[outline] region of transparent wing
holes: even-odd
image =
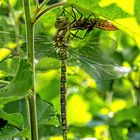
[[[115,41],[108,37],[107,38],[102,37],[100,41],[99,38],[91,39],[93,38],[88,38],[88,42],[84,43],[86,41],[82,40],[78,43],[80,44],[75,44],[73,45],[74,47],[69,50],[69,52],[72,57],[69,57],[72,59],[73,56],[74,58],[79,61],[74,61],[78,63],[76,64],[78,65],[88,73],[96,79],[105,79],[103,80],[119,78],[123,76],[127,73],[129,72],[129,70],[121,66],[118,65],[122,63],[120,61],[116,60],[113,58],[116,50],[116,45],[117,45]],[[119,64],[116,63],[118,62]],[[79,45],[79,47],[77,46]],[[72,64],[74,64],[73,62]]]
[[[103,57],[102,59],[99,55],[98,59],[97,57],[92,57],[94,58],[90,59],[89,58],[82,55],[82,53],[79,57],[80,66],[79,64],[79,66],[92,76],[96,79],[102,79],[106,80],[111,79],[119,78],[125,75],[127,71],[126,72],[125,68],[118,65],[109,61],[106,61]]]
[[[26,39],[25,35],[20,35],[18,36],[11,32],[8,32],[0,31],[0,48],[2,49],[9,50],[13,53],[14,51],[14,55],[16,52],[18,47],[20,50],[21,51],[25,52],[25,55],[27,51],[26,48]],[[35,51],[36,58],[43,57],[43,56],[48,54],[49,56],[50,54],[50,52],[53,47],[53,43],[51,38],[46,35],[37,35],[34,37]]]
[[[95,78],[100,79],[112,79],[122,77],[126,72],[126,70],[122,67],[115,63],[111,62],[111,56],[108,56],[113,54],[115,50],[117,45],[115,41],[110,38],[102,37],[99,41],[99,38],[93,38],[95,39],[90,38],[83,40],[75,40],[71,41],[70,45],[71,47],[67,50],[68,54],[68,58],[67,63],[70,67],[71,65],[78,66],[79,66],[85,70],[88,73]],[[45,66],[49,68],[59,68],[60,65],[57,60],[59,60],[59,55],[56,50],[53,46],[52,39],[46,39],[45,38],[43,35],[39,40],[40,44],[38,45],[36,49],[38,49],[36,57],[37,55],[38,57],[41,53],[41,56],[52,57],[45,60],[46,64]],[[42,63],[41,69],[43,69],[43,67],[44,67]],[[52,65],[52,63],[54,63],[54,67]],[[46,69],[45,67],[44,71]]]
[[[52,37],[47,37],[50,35],[35,35],[34,39],[35,51],[35,60],[37,69],[43,71],[54,68],[56,69],[57,67],[57,70],[59,66],[58,62],[59,58],[58,52],[57,54],[55,47],[54,49],[54,42],[52,41]],[[26,57],[27,55],[26,40],[26,36],[24,35],[20,35],[18,36],[16,35],[12,32],[8,32],[0,31],[0,53],[6,54],[6,56],[2,57],[0,55],[0,61],[2,61],[8,57],[12,57],[16,55],[21,55],[19,56]],[[38,66],[39,63],[39,68]],[[45,61],[45,65],[44,63]]]
[[[43,57],[55,57],[53,58],[57,57],[56,49],[54,47],[54,43],[52,39],[52,37],[48,37],[48,35],[36,35],[34,41],[35,39],[35,53],[36,59],[39,59]]]
[[[111,39],[106,37],[99,38],[93,38],[93,36],[88,36],[88,37],[82,40],[78,39],[73,40],[70,44],[71,47],[67,50],[68,52],[68,65],[72,65],[79,66],[92,76],[95,78],[100,79],[112,79],[122,77],[127,71],[125,68],[120,66],[116,63],[117,61],[112,57],[116,49],[117,45],[115,41]],[[54,49],[54,42],[53,42],[51,37],[49,37],[46,35],[36,35],[35,38],[35,50],[36,60],[40,62],[38,67],[38,65],[37,64],[37,68],[41,70],[45,70],[53,68],[57,69],[60,67],[59,58],[59,53],[55,47]],[[16,42],[16,37],[21,41],[18,42],[21,42],[20,47],[22,48],[26,48],[26,40],[25,36],[16,36],[10,33],[0,33],[0,47],[6,47],[7,42],[10,42],[7,40],[13,40],[11,41]],[[4,42],[5,40],[5,43],[1,43]]]

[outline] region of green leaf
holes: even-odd
[[[30,131],[30,128],[26,128],[22,131],[21,131],[14,136],[16,137],[20,138],[18,137],[22,138],[25,137],[23,138],[30,139],[31,138],[30,133],[31,129]]]
[[[28,122],[29,124],[28,120],[27,111],[28,113],[28,108],[27,99],[23,99],[19,100],[12,102],[6,104],[3,109],[6,113],[11,114],[21,114],[23,119],[22,122],[22,128],[27,128],[29,126]]]
[[[32,84],[32,73],[30,69],[30,65],[27,61],[26,59],[21,59],[18,70],[16,75],[13,79],[8,85],[3,88],[0,89],[0,108],[2,108],[6,103],[17,100],[21,99],[27,96],[28,94],[28,90],[31,88]]]
[[[107,6],[103,7],[99,6],[99,4],[100,0],[93,1],[91,0],[86,1],[84,0],[80,1],[82,0],[70,0],[68,1],[68,5],[69,5],[73,4],[75,8],[76,7],[83,15],[84,13],[89,11],[89,15],[92,11],[92,13],[98,14],[96,15],[102,16],[106,18],[112,20],[110,19],[114,19],[121,18],[130,17],[130,15],[124,11],[119,7],[118,6],[116,3],[113,3]]]
[[[60,64],[59,60],[51,57],[45,57],[39,61],[36,66],[36,70],[39,71],[46,71],[54,69],[59,69],[60,68]]]
[[[8,121],[8,123],[17,127],[20,128],[22,127],[22,123],[23,119],[21,114],[16,113],[12,114],[9,114],[5,112],[1,109],[0,112],[0,118],[4,118],[3,119]]]
[[[58,98],[59,92],[59,75],[57,73],[59,72],[55,71],[51,71],[47,73],[42,73],[38,75],[37,74],[36,81],[36,90],[39,94],[42,99],[47,99],[45,100],[51,101],[51,100],[56,98],[57,96]]]
[[[138,24],[140,24],[140,0],[135,0],[135,7],[134,7],[136,19]]]
[[[6,73],[6,77],[10,76],[14,77],[16,75],[18,64],[19,66],[20,59],[15,57],[16,58],[11,59],[7,59],[4,61],[0,63],[0,70]]]
[[[139,131],[137,132],[138,131],[130,133],[128,135],[128,140],[140,140],[140,132]]]
[[[123,55],[124,59],[130,63],[131,65],[133,63],[135,58],[140,54],[140,49],[139,51],[138,47],[129,47],[125,48],[125,50],[123,51]],[[128,56],[129,56],[129,57],[128,58]]]
[[[39,140],[41,140],[42,136],[44,138],[46,135],[47,137],[48,138],[44,140],[46,140],[51,139],[49,137],[53,135],[58,136],[62,135],[62,132],[60,127],[55,127],[51,125],[45,125],[47,126],[43,126],[39,128]],[[47,132],[47,133],[46,134],[46,132]]]
[[[114,3],[112,4],[111,4],[105,7],[102,7],[98,6],[93,12],[95,11],[98,15],[100,15],[108,19],[116,19],[130,17],[130,15],[129,14],[125,12],[119,7],[118,6],[118,5]]]
[[[72,134],[73,132],[75,136],[79,138],[81,137],[85,137],[91,135],[89,136],[93,136],[94,135],[94,131],[93,128],[92,128],[85,126],[71,126],[69,129],[69,130]]]
[[[20,132],[19,131],[17,128],[10,126],[5,127],[7,128],[2,129],[2,131],[0,131],[0,140],[10,140],[16,135]]]
[[[0,118],[4,118],[2,119],[9,121],[7,122],[18,127],[19,128],[23,127],[21,128],[27,128],[28,126],[27,122],[28,122],[27,112],[26,107],[26,103],[24,99],[23,100],[19,100],[17,101],[11,102],[5,105],[3,109],[2,116],[0,111]],[[39,127],[40,127],[44,125],[55,125],[53,126],[59,125],[59,123],[56,110],[54,108],[51,104],[46,101],[43,101],[38,95],[37,97],[37,102],[36,100],[37,106],[38,123]],[[15,115],[15,121],[14,119],[13,115],[14,117]],[[8,120],[11,119],[11,121]],[[6,115],[3,115],[4,114]]]
[[[54,108],[51,104],[47,102],[42,100],[38,97],[37,100],[37,107],[38,119],[38,123],[39,127],[45,125],[55,125],[53,126],[59,125],[59,122],[57,117],[57,113],[54,109]]]
[[[101,0],[94,0],[94,2],[91,0],[86,1],[84,0],[68,0],[68,3],[66,4],[70,5],[74,4],[75,5],[80,6],[84,8],[87,8],[87,10],[91,10],[94,6],[95,8]]]
[[[111,140],[127,140],[125,135],[123,133],[124,128],[118,127],[110,127],[109,129],[111,137]]]
[[[114,117],[113,120],[117,122],[117,123],[121,123],[120,122],[128,120],[137,121],[138,124],[140,120],[139,118],[140,114],[140,112],[137,110],[140,110],[140,106],[136,106],[136,107],[129,108],[118,112]]]
[[[10,140],[14,138],[24,138],[22,137],[30,139],[30,129],[29,128],[25,129],[22,131],[20,131],[16,128],[12,126],[8,125],[7,127],[3,128],[0,132],[0,140]]]

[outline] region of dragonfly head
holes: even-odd
[[[62,29],[67,28],[68,22],[68,18],[63,16],[61,16],[57,18],[55,25],[56,28]]]

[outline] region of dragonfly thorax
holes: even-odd
[[[84,18],[73,22],[71,25],[71,29],[74,30],[79,30],[77,29],[81,30],[85,30],[89,31],[93,30],[93,29],[95,26],[97,22],[96,18],[90,18],[92,19]]]
[[[58,48],[66,49],[69,45],[69,35],[70,37],[69,29],[69,25],[68,18],[64,17],[65,16],[61,16],[57,18],[56,25],[57,30],[55,35],[54,35],[53,39],[55,43],[55,47]]]
[[[61,50],[61,48],[65,49],[69,47],[70,46],[69,42],[69,38],[68,35],[69,35],[67,31],[67,28],[64,30],[65,29],[61,30],[58,29],[54,37],[53,36],[54,43],[55,41],[55,46],[56,48],[60,48]]]
[[[56,23],[55,22],[55,27],[60,30],[60,29],[64,29],[67,28],[68,24],[69,26],[68,22],[68,18],[64,17],[65,16],[60,16],[59,18],[58,16]]]

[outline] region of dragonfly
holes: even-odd
[[[73,21],[70,21],[68,17],[66,15],[67,12],[64,8],[61,15],[57,18],[56,23],[56,31],[55,35],[51,38],[48,37],[44,35],[36,35],[35,38],[35,49],[36,53],[35,55],[37,60],[39,60],[44,57],[50,58],[54,58],[56,60],[60,60],[61,62],[61,71],[60,92],[61,98],[60,96],[61,108],[61,117],[63,140],[67,140],[67,130],[68,128],[66,114],[66,99],[67,91],[66,82],[67,84],[66,75],[67,74],[66,65],[72,66],[70,65],[78,66],[85,70],[85,71],[96,79],[103,79],[105,80],[119,78],[123,76],[126,72],[124,68],[115,63],[110,61],[108,54],[112,54],[115,50],[116,45],[115,41],[109,38],[103,37],[100,38],[102,39],[97,38],[93,38],[93,36],[85,36],[90,32],[95,28],[97,28],[105,30],[117,30],[117,27],[116,27],[106,20],[102,19],[93,18],[87,17],[89,18],[83,18],[82,16],[78,19],[75,18],[76,12],[75,14],[75,10],[73,14],[72,13]],[[14,40],[14,35],[10,33],[2,32],[0,32],[0,41],[4,40],[8,41],[8,38]],[[77,36],[77,34],[79,30],[85,30],[86,34],[82,37]],[[23,41],[22,43],[22,47],[25,42],[25,37],[21,36],[17,36]],[[13,52],[13,55],[16,54],[16,50],[12,48],[12,49],[9,50]],[[4,47],[3,45],[0,46]],[[75,31],[75,33],[72,32]],[[72,9],[73,11],[73,6]],[[96,20],[96,25],[95,23]],[[88,42],[85,41],[87,40]]]
[[[74,10],[76,10],[80,13],[76,8],[72,6],[72,9],[73,13],[72,17],[74,17],[74,20],[70,22],[68,18],[66,17],[65,12],[69,13],[64,8],[62,14],[58,17],[55,25],[57,30],[56,33],[53,38],[55,45],[55,46],[59,51],[60,58],[61,62],[61,83],[60,90],[61,98],[60,96],[61,108],[61,119],[62,123],[63,139],[66,140],[67,140],[67,133],[68,125],[67,127],[66,108],[66,97],[67,93],[66,82],[67,84],[66,77],[66,60],[68,56],[68,51],[67,51],[70,45],[70,41],[75,37],[82,39],[91,31],[92,31],[94,27],[105,30],[112,31],[117,30],[118,28],[114,26],[111,22],[109,22],[106,20],[102,19],[90,18],[91,14],[88,18],[82,18],[82,14],[78,20],[76,18],[76,14]],[[94,67],[96,64],[96,62],[92,63],[93,61],[91,62],[90,58],[86,57],[83,57],[84,51],[83,54],[80,56],[82,61],[85,63],[86,62],[85,68],[87,68],[87,65],[91,65],[91,63],[94,64],[90,67],[96,70],[94,71],[99,71]],[[110,72],[110,68],[113,66],[109,64],[107,65],[98,64],[103,66],[102,67],[100,70],[102,74],[103,73],[104,73],[105,66],[109,68],[106,74],[111,74]],[[81,38],[82,37],[77,36],[77,34],[79,30],[86,30],[86,31],[85,35]],[[74,30],[76,31],[75,34],[74,34],[70,31]],[[96,56],[97,58],[96,60],[100,57]],[[86,55],[87,53],[89,51],[86,51]],[[114,66],[114,70],[115,72],[115,68]],[[91,51],[92,53],[94,52],[92,51]],[[90,70],[92,71],[91,68]],[[95,50],[94,51],[95,53]],[[117,70],[117,67],[116,68]]]

